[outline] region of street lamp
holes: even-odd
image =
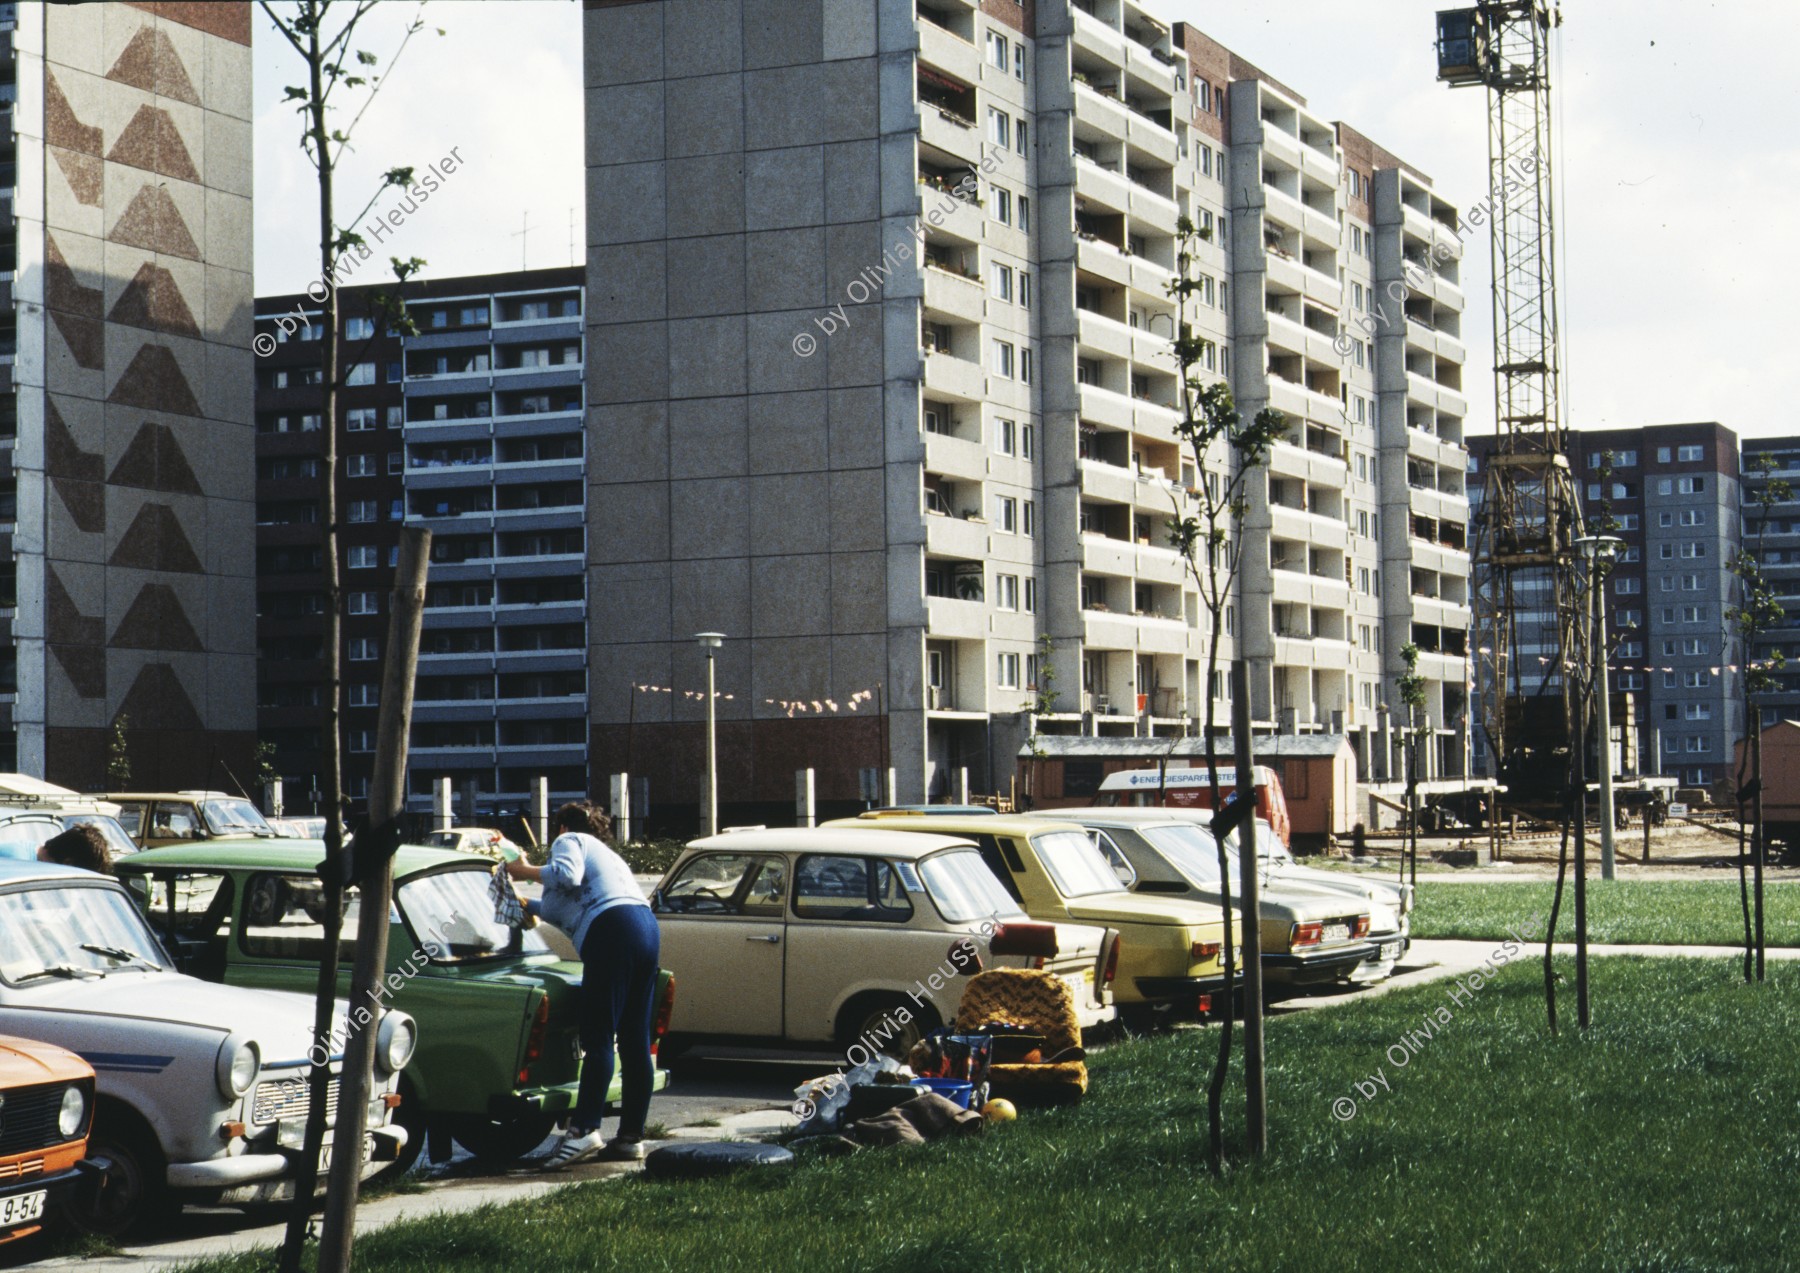
[[[702,804],[703,834],[708,836],[717,835],[718,829],[716,730],[715,658],[725,634],[714,632],[697,633],[695,639],[705,651],[707,662],[706,691],[706,769]]]
[[[1603,594],[1604,566],[1609,564],[1624,541],[1613,535],[1580,536],[1574,542],[1589,565],[1592,614],[1592,653],[1599,747],[1599,808],[1602,878],[1609,881],[1615,879],[1614,828],[1615,813],[1610,735],[1610,702]]]

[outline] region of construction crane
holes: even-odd
[[[1561,22],[1560,6],[1540,0],[1485,0],[1477,5],[1437,13],[1438,79],[1454,87],[1484,86],[1489,97],[1489,223],[1492,249],[1494,392],[1497,438],[1486,463],[1472,539],[1477,695],[1496,775],[1512,792],[1551,804],[1569,790],[1575,680],[1570,670],[1586,667],[1587,627],[1577,544],[1583,520],[1562,417],[1552,184],[1550,38]]]

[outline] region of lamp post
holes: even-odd
[[[716,651],[722,646],[724,634],[715,632],[697,633],[695,639],[705,651],[707,660],[706,691],[706,758],[705,781],[702,803],[703,834],[708,836],[717,835],[718,829],[715,668]]]
[[[1615,811],[1610,740],[1610,702],[1603,594],[1604,568],[1624,541],[1614,536],[1599,535],[1576,538],[1575,543],[1589,564],[1592,613],[1592,653],[1598,741],[1599,785],[1599,808],[1602,878],[1609,881],[1615,879],[1614,830]]]

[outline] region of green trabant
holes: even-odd
[[[558,960],[538,931],[497,925],[489,889],[492,863],[471,854],[404,846],[394,860],[395,893],[388,952],[387,1002],[413,1016],[420,1032],[417,1051],[401,1078],[398,1121],[409,1129],[407,1156],[393,1171],[404,1171],[429,1133],[433,1160],[448,1158],[448,1136],[479,1158],[503,1163],[528,1153],[542,1142],[576,1098],[581,1054],[578,1042],[580,964]],[[119,874],[184,972],[226,984],[311,993],[324,946],[318,868],[325,851],[320,841],[259,839],[252,841],[215,840],[145,851],[117,864]],[[339,987],[347,994],[354,953],[358,900],[352,891],[345,911]],[[673,998],[673,978],[665,970],[658,992],[657,1039],[666,1026]],[[300,903],[292,908],[265,904],[272,891]],[[616,1067],[608,1103],[621,1099]],[[657,1069],[655,1088],[667,1087],[667,1071]]]

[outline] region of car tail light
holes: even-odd
[[[1105,960],[1102,976],[1102,984],[1111,985],[1115,980],[1118,966],[1119,954],[1122,938],[1115,936],[1112,941]]]
[[[1196,1009],[1199,1014],[1203,1016],[1210,1014],[1212,1010],[1212,994],[1201,994],[1197,996],[1196,1005]]]
[[[1203,961],[1218,958],[1223,948],[1221,942],[1202,942],[1196,941],[1191,944],[1191,955],[1193,959]]]
[[[667,987],[659,1002],[653,1021],[652,1044],[652,1052],[653,1058],[657,1053],[661,1042],[667,1033],[671,1021],[676,987],[676,978],[671,974],[668,979]]]
[[[990,952],[995,955],[1018,955],[1042,959],[1055,956],[1058,952],[1056,930],[1052,924],[1027,922],[1007,922],[996,926],[990,939]]]
[[[550,1013],[548,995],[539,998],[532,1026],[528,1037],[523,1065],[519,1071],[517,1081],[521,1084],[529,1083],[529,1067],[542,1056],[547,1036]]]
[[[1367,936],[1370,930],[1370,915],[1357,916],[1352,926],[1352,935],[1359,938]]]
[[[1291,931],[1291,946],[1298,947],[1318,944],[1322,941],[1323,925],[1320,921],[1294,924]]]

